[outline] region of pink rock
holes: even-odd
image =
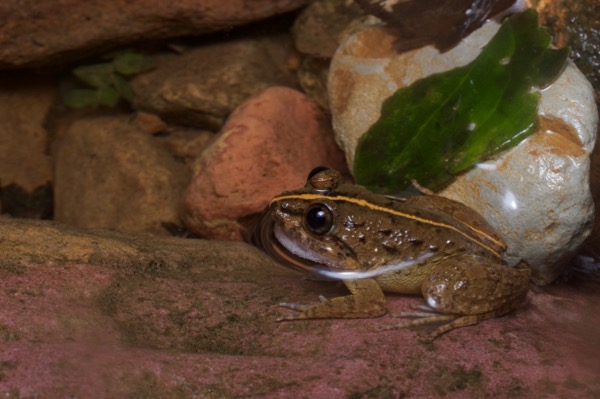
[[[600,391],[600,284],[584,274],[576,284],[556,284],[534,289],[520,308],[508,315],[448,332],[431,343],[421,343],[418,335],[432,331],[428,326],[377,332],[378,328],[400,322],[389,315],[371,319],[338,319],[277,322],[278,317],[294,312],[276,305],[283,301],[304,304],[317,303],[319,294],[329,298],[348,294],[340,284],[302,279],[300,274],[271,263],[265,254],[243,243],[187,239],[105,231],[88,232],[52,223],[0,217],[0,398],[331,398],[597,398]],[[388,308],[393,314],[425,302],[420,297],[386,294]]]
[[[241,240],[243,230],[237,219],[262,210],[273,196],[283,191],[303,186],[308,172],[315,166],[324,165],[344,171],[346,168],[343,155],[334,142],[332,131],[326,116],[313,101],[301,93],[288,88],[273,87],[251,98],[235,110],[216,139],[204,152],[194,166],[194,176],[185,196],[184,203],[185,211],[184,220],[189,229],[203,236],[220,239]]]
[[[253,274],[245,272],[243,262],[223,259],[233,278],[228,281],[201,263],[183,276],[149,276],[142,273],[117,273],[116,268],[96,265],[27,265],[18,274],[0,270],[3,291],[0,297],[0,391],[2,397],[78,398],[183,397],[233,398],[238,397],[269,398],[466,398],[492,397],[497,398],[594,398],[600,392],[598,350],[597,298],[569,287],[555,287],[549,292],[531,293],[529,302],[513,314],[454,331],[438,338],[433,344],[421,344],[414,330],[376,332],[376,327],[398,322],[390,317],[353,320],[313,320],[277,323],[276,317],[287,312],[275,305],[279,299],[313,304],[320,292],[329,297],[344,294],[332,284],[303,280],[290,272],[253,265]],[[423,303],[420,299],[399,295],[387,297],[391,311],[406,310],[412,304]],[[196,272],[203,280],[192,281]]]

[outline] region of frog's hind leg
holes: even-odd
[[[394,314],[393,317],[416,317],[416,319],[412,319],[389,325],[380,326],[377,331],[393,330],[403,328],[427,325],[446,322],[432,333],[425,336],[425,340],[431,342],[438,336],[454,328],[463,326],[462,324],[456,325],[457,321],[463,319],[463,317],[456,315],[442,314],[434,312],[402,312],[398,314]]]
[[[473,325],[485,320],[507,314],[526,298],[528,288],[529,270],[487,263],[482,259],[481,264],[469,266],[468,262],[453,264],[446,267],[439,267],[426,278],[422,286],[422,293],[432,310],[420,308],[420,312],[402,312],[399,317],[417,317],[417,319],[407,321],[388,327],[381,328],[385,330],[445,322],[432,333],[428,335],[429,340],[433,340],[438,336],[451,330],[462,327]]]
[[[477,324],[480,322],[497,316],[496,312],[489,312],[491,313],[477,315],[455,316],[453,320],[447,323],[442,325],[435,330],[427,336],[430,341],[432,341],[438,336],[454,329]]]
[[[417,317],[416,319],[408,320],[398,323],[379,327],[378,331],[393,330],[403,328],[426,325],[431,324],[444,323],[437,328],[432,332],[424,336],[424,340],[428,342],[435,340],[438,336],[457,328],[473,325],[485,320],[495,317],[497,313],[491,312],[486,314],[474,315],[466,315],[466,316],[451,314],[443,314],[432,311],[424,311],[422,312],[403,312],[392,315],[395,317]]]
[[[393,317],[417,317],[416,319],[408,320],[399,323],[388,325],[378,327],[378,331],[392,330],[409,327],[418,326],[437,323],[444,322],[452,322],[461,316],[453,315],[448,315],[436,313],[422,312],[402,312],[402,313],[393,315]]]

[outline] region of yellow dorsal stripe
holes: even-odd
[[[503,257],[497,251],[474,238],[457,228],[451,225],[412,215],[374,204],[362,199],[343,196],[329,196],[318,194],[293,194],[274,197],[271,202],[279,201],[289,199],[319,200],[343,201],[352,203],[378,211],[409,219],[435,226],[448,229],[453,231],[476,243],[494,254],[499,258]],[[464,225],[477,234],[482,236],[501,247],[505,246],[504,244],[486,233],[469,225]]]

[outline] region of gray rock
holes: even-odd
[[[268,38],[245,38],[209,44],[194,48],[181,54],[165,54],[154,56],[158,67],[152,71],[138,76],[130,81],[134,94],[134,108],[157,114],[165,120],[173,123],[209,129],[217,131],[235,107],[247,98],[269,87],[282,85],[293,87],[297,86],[297,81],[294,75],[288,68],[288,60],[294,54],[290,35],[279,34]]]
[[[295,21],[292,30],[296,47],[301,53],[319,58],[331,58],[337,48],[343,40],[345,36],[344,32],[351,23],[363,14],[357,4],[343,0],[320,0],[314,2],[305,8]]]
[[[354,26],[360,26],[359,17],[364,15],[356,3],[343,0],[317,0],[303,10],[295,21],[292,30],[295,46],[303,56],[298,69],[298,79],[303,91],[315,100],[323,109],[328,110],[329,102],[327,91],[327,79],[329,72],[329,63],[337,48],[352,31]]]
[[[543,91],[538,112],[541,118],[540,129],[524,143],[477,167],[460,176],[440,194],[462,202],[478,210],[508,242],[507,262],[514,264],[523,258],[533,268],[533,281],[542,285],[553,281],[566,267],[566,260],[572,255],[590,233],[594,210],[589,188],[589,156],[594,145],[598,115],[591,86],[571,62],[555,83]],[[349,165],[353,165],[355,149],[359,138],[378,119],[382,101],[401,87],[407,86],[419,78],[466,64],[473,59],[498,28],[498,23],[489,23],[468,37],[458,46],[447,53],[441,54],[431,46],[400,54],[393,50],[394,38],[381,27],[369,26],[351,36],[338,50],[332,61],[329,83],[329,93],[336,139],[345,152]]]

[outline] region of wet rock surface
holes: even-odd
[[[78,230],[55,224],[0,218],[0,249],[4,255],[0,263],[0,374],[0,394],[10,397],[131,397],[191,398],[200,396],[214,398],[253,397],[441,397],[490,396],[502,398],[524,397],[593,397],[599,394],[600,331],[594,315],[598,312],[598,288],[588,283],[537,288],[531,292],[527,303],[513,314],[448,333],[431,344],[420,343],[417,330],[374,332],[375,327],[398,322],[389,316],[375,319],[275,322],[276,317],[289,311],[275,306],[279,301],[313,303],[320,293],[328,297],[345,294],[342,288],[334,283],[302,280],[298,274],[273,264],[265,255],[245,244]],[[417,297],[388,295],[388,309],[398,312],[420,302]]]
[[[541,119],[539,131],[520,145],[505,152],[481,167],[476,167],[461,175],[440,194],[464,203],[478,211],[501,234],[508,244],[507,261],[514,265],[522,258],[533,268],[533,280],[540,285],[555,280],[565,268],[566,262],[589,236],[594,215],[593,205],[589,187],[589,156],[594,146],[598,116],[592,87],[573,64],[569,64],[556,82],[542,91],[538,112]],[[458,46],[442,55],[431,46],[399,54],[393,48],[394,37],[387,29],[377,26],[368,26],[352,35],[337,51],[332,63],[329,79],[329,92],[334,129],[337,141],[344,150],[349,165],[353,165],[355,149],[359,138],[378,119],[382,102],[399,88],[407,86],[419,78],[466,64],[472,60],[497,30],[498,24],[489,23],[468,37]]]

